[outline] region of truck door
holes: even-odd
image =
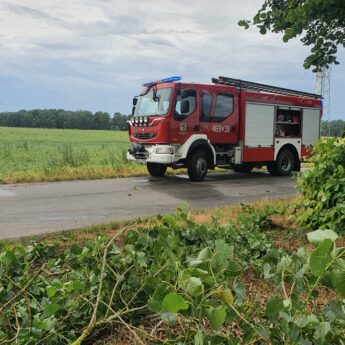
[[[200,132],[209,136],[210,125],[212,120],[212,116],[211,118],[212,112],[214,96],[213,93],[211,93],[206,91],[202,91],[200,95],[201,100],[200,115],[199,119],[200,125]]]
[[[174,113],[173,117],[171,121],[171,138],[172,144],[176,143],[183,144],[190,136],[194,134],[198,134],[202,133],[199,120],[200,107],[199,102],[199,96],[197,90],[190,88],[178,90],[176,97]],[[183,103],[187,101],[189,104],[189,108],[187,112],[183,112]]]
[[[215,92],[215,97],[214,104],[211,121],[209,134],[209,138],[212,144],[236,144],[238,135],[238,96],[233,92],[224,90]]]

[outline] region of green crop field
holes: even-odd
[[[129,162],[126,158],[126,152],[128,145],[128,132],[113,131],[41,129],[0,127],[0,183],[7,183],[62,180],[116,177],[147,174],[144,166]]]

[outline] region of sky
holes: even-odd
[[[138,94],[142,83],[174,75],[182,75],[184,81],[210,83],[212,77],[225,76],[311,92],[315,92],[315,74],[303,69],[303,62],[309,51],[298,39],[283,44],[281,35],[268,34],[262,36],[255,27],[245,30],[237,25],[238,20],[252,18],[263,0],[240,1],[236,0],[126,0],[0,0],[0,111],[15,111],[21,109],[46,108],[61,108],[71,110],[107,111],[111,114],[118,112],[127,114],[131,113],[132,97]],[[331,119],[345,118],[343,103],[345,84],[345,50],[340,48],[338,56],[340,65],[332,67],[330,81],[331,94],[330,109]]]

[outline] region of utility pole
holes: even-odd
[[[321,72],[317,72],[316,76],[315,93],[321,95],[323,99],[323,117],[328,120],[329,127],[328,130],[328,136],[330,136],[331,132],[331,94],[330,77],[331,73],[330,68],[326,68],[324,67]]]

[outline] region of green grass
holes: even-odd
[[[99,178],[122,177],[146,174],[146,170],[144,166],[127,161],[126,156],[128,145],[128,133],[117,131],[75,130],[40,129],[0,127],[0,183],[31,182]]]

